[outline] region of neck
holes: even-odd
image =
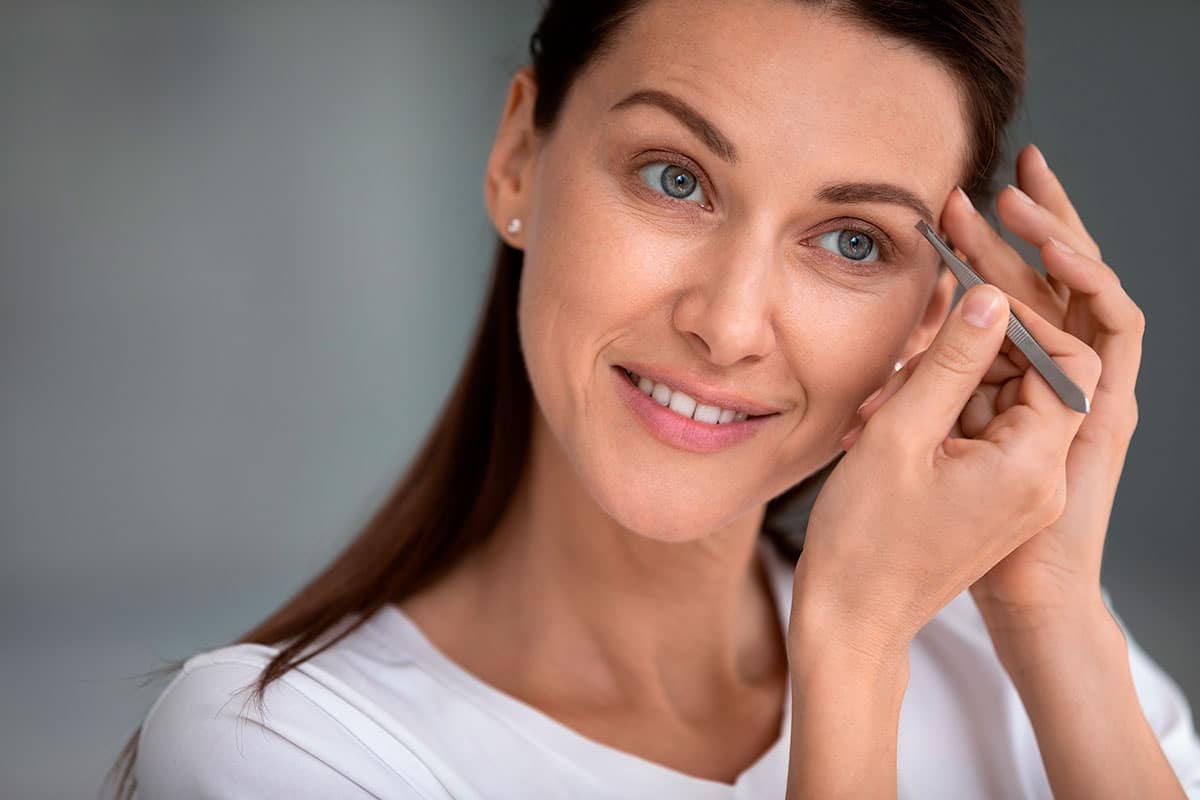
[[[536,413],[529,462],[509,509],[470,567],[476,613],[484,613],[483,628],[504,650],[518,654],[524,681],[544,695],[548,686],[562,686],[563,702],[578,705],[580,695],[597,705],[652,707],[686,720],[710,716],[715,705],[776,684],[787,667],[784,636],[771,590],[756,549],[765,505],[720,529],[685,542],[663,541],[626,530],[593,501],[540,416]]]

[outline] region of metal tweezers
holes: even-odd
[[[1085,414],[1090,412],[1090,400],[1075,383],[1071,381],[1029,332],[1011,310],[1006,335],[1046,380],[1066,405],[1075,410]],[[915,226],[933,246],[948,265],[964,290],[985,282],[968,264],[957,256],[953,251],[924,220],[919,220]]]

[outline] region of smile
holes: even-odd
[[[697,399],[666,384],[642,376],[623,366],[612,365],[611,372],[617,392],[640,426],[660,442],[676,449],[699,454],[710,454],[727,449],[751,439],[779,414],[725,391],[714,388],[709,392],[711,396]],[[720,402],[715,398],[724,395]],[[728,408],[735,403],[738,407]]]
[[[622,368],[625,374],[634,385],[660,405],[685,418],[714,425],[746,420],[750,415],[745,412],[740,412],[713,405],[700,404],[694,399],[682,391],[674,389],[666,384],[657,382]]]

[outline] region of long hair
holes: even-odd
[[[380,508],[336,558],[273,613],[238,638],[235,643],[284,644],[257,679],[252,697],[260,701],[269,683],[347,636],[384,604],[398,602],[436,580],[490,535],[512,496],[526,463],[534,402],[519,344],[516,311],[524,253],[498,240],[486,303],[467,357],[450,396],[424,442]],[[1003,134],[1023,94],[1025,78],[1024,25],[1018,0],[792,0],[824,8],[884,34],[898,37],[937,57],[952,72],[964,90],[970,126],[970,147],[960,184],[979,208],[987,208],[996,194],[992,181],[1004,149]],[[627,22],[646,1],[548,0],[528,47],[539,86],[534,115],[535,128],[546,134],[555,126],[569,88],[586,65],[610,51]],[[783,556],[794,561],[801,552],[811,504],[839,457],[769,502],[761,529]],[[115,797],[130,798],[136,790],[135,768],[140,726],[127,742],[106,777],[105,788],[115,781]],[[347,615],[358,615],[353,623],[309,653],[303,651]],[[160,678],[183,667],[183,659],[146,674]]]

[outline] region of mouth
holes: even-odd
[[[623,366],[614,365],[612,369],[619,393],[644,428],[660,441],[675,448],[696,453],[714,453],[745,441],[756,435],[779,412],[751,413],[743,400],[723,399],[724,405],[718,405],[715,397],[696,398],[667,384],[651,379]]]
[[[775,415],[775,410],[764,413],[754,413],[755,409],[750,409],[748,404],[741,401],[723,402],[713,399],[693,396],[661,380],[656,380],[637,373],[633,369],[617,365],[619,370],[631,384],[656,403],[687,420],[693,420],[711,425],[727,425],[732,422],[742,422]]]

